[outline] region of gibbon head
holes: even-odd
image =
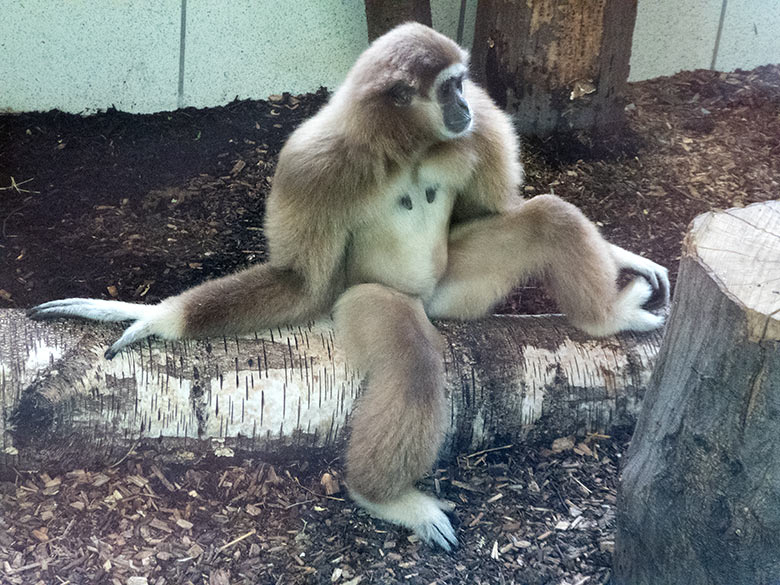
[[[435,141],[454,139],[468,133],[472,126],[473,114],[464,93],[464,82],[467,76],[468,54],[452,40],[428,27],[418,23],[406,23],[395,28],[376,40],[360,57],[348,75],[345,85],[378,132],[383,135],[419,135]]]

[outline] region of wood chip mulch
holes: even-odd
[[[451,468],[436,470],[423,487],[454,503],[461,547],[451,555],[429,549],[406,531],[372,519],[352,504],[339,481],[340,466],[301,461],[274,465],[261,460],[217,459],[189,461],[187,452],[179,452],[175,461],[139,447],[117,465],[95,470],[76,469],[52,476],[46,473],[20,473],[13,482],[0,483],[0,582],[10,585],[82,583],[207,585],[322,583],[353,585],[360,583],[504,583],[580,585],[602,583],[608,578],[612,550],[617,468],[627,440],[592,435],[582,440],[562,436],[546,448],[531,450],[513,446],[461,456]]]

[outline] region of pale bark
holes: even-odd
[[[121,326],[71,322],[39,323],[28,320],[21,311],[0,311],[0,400],[3,416],[0,423],[0,467],[46,465],[56,460],[86,461],[111,459],[139,438],[154,439],[156,444],[190,451],[209,450],[224,443],[234,449],[277,451],[285,447],[328,448],[336,452],[361,383],[360,375],[347,364],[337,344],[329,321],[257,334],[249,338],[232,338],[173,343],[153,340],[125,351],[109,362],[101,354],[121,330]],[[552,437],[603,430],[633,421],[660,344],[661,332],[641,335],[625,334],[605,340],[593,340],[566,325],[562,317],[517,317],[505,316],[464,323],[437,323],[449,344],[445,356],[452,422],[443,456],[520,440],[530,435]]]
[[[697,217],[686,239],[673,309],[667,332],[629,450],[618,500],[615,583],[621,585],[776,585],[780,577],[780,202],[774,201]]]

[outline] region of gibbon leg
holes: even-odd
[[[348,357],[367,378],[367,387],[353,415],[352,432],[347,451],[347,481],[352,498],[374,516],[412,529],[424,542],[437,544],[448,551],[457,541],[441,502],[415,489],[414,485],[434,464],[445,434],[447,411],[444,387],[443,340],[426,316],[420,300],[378,284],[364,284],[352,287],[340,297],[335,306],[336,334]]]
[[[534,198],[503,214],[473,221],[453,228],[449,240],[447,269],[432,297],[426,304],[426,312],[433,318],[476,318],[484,315],[514,287],[529,277],[539,277],[544,281],[560,308],[575,326],[592,335],[605,336],[624,330],[651,330],[661,325],[664,319],[643,308],[655,290],[667,302],[669,286],[665,268],[606,242],[592,223],[574,206],[552,195],[542,195]],[[642,275],[620,290],[616,286],[619,268],[626,268]]]

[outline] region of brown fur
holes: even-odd
[[[445,274],[425,304],[434,315],[473,319],[484,314],[522,280],[531,276],[544,277],[561,308],[578,324],[604,321],[616,296],[616,268],[598,231],[576,208],[550,195],[523,202],[517,193],[523,179],[518,142],[510,120],[479,87],[466,80],[464,94],[474,113],[472,131],[456,139],[443,141],[435,133],[442,120],[432,118],[429,104],[433,81],[442,69],[465,60],[465,54],[450,40],[420,24],[406,24],[378,39],[359,59],[327,106],[293,133],[281,152],[267,207],[265,229],[270,251],[270,263],[222,279],[211,281],[181,295],[185,308],[186,335],[205,335],[254,329],[307,319],[327,310],[350,283],[344,280],[350,237],[374,212],[374,202],[403,171],[424,167],[456,190],[449,241],[438,243],[436,267]],[[444,432],[442,365],[433,330],[419,300],[376,284],[351,287],[336,305],[337,330],[350,358],[360,364],[368,377],[368,388],[355,415],[347,462],[350,486],[373,502],[393,498],[432,466]],[[388,97],[388,90],[400,82],[414,87],[420,106],[400,108]]]
[[[367,378],[367,388],[355,412],[347,457],[348,482],[355,501],[377,516],[411,528],[424,540],[448,549],[457,539],[439,503],[412,486],[433,464],[447,428],[441,337],[425,316],[472,318],[484,315],[516,285],[531,275],[545,279],[558,303],[575,325],[598,336],[624,329],[647,329],[659,326],[662,319],[641,310],[650,290],[640,278],[620,292],[615,284],[618,268],[635,269],[668,296],[668,280],[662,267],[603,241],[596,228],[573,206],[553,196],[540,196],[524,203],[518,194],[523,178],[516,137],[509,117],[499,110],[483,90],[465,79],[462,94],[437,92],[436,83],[462,74],[467,56],[453,41],[420,24],[404,24],[379,39],[360,57],[328,104],[293,133],[281,152],[266,210],[265,226],[270,262],[198,286],[153,307],[71,298],[42,305],[30,311],[34,319],[66,316],[135,321],[106,353],[109,358],[128,345],[153,334],[169,339],[246,332],[311,319],[334,306],[338,338]],[[462,104],[452,97],[464,97],[471,110],[471,126]]]
[[[430,84],[440,69],[464,58],[464,54],[454,42],[424,26],[410,23],[399,27],[376,41],[359,59],[330,103],[293,133],[281,152],[266,210],[265,231],[269,247],[270,265],[278,271],[260,270],[261,278],[236,275],[202,284],[195,290],[183,294],[186,336],[202,336],[233,328],[236,321],[231,316],[247,317],[240,324],[240,330],[282,325],[295,315],[307,316],[327,309],[327,302],[343,290],[343,261],[349,233],[360,220],[370,197],[401,169],[412,165],[437,143],[432,122],[424,112],[414,111],[410,122],[408,111],[401,111],[389,101],[385,92],[398,81],[414,82],[418,91],[430,91]],[[281,288],[295,300],[295,311],[279,310],[275,296]],[[474,158],[469,145],[454,148],[467,151],[458,155]],[[228,295],[224,292],[240,282],[242,288]],[[223,327],[216,315],[230,317]]]
[[[436,317],[476,318],[485,314],[517,285],[531,277],[543,278],[559,306],[574,324],[581,325],[603,322],[607,317],[617,296],[617,268],[611,258],[607,245],[594,225],[574,206],[553,195],[542,195],[534,198],[500,215],[461,224],[452,230],[449,243],[449,260],[447,270],[430,302]],[[449,301],[443,303],[439,296],[445,290]]]
[[[316,297],[306,289],[303,278],[293,270],[276,268],[269,264],[261,264],[229,276],[206,282],[187,291],[177,297],[185,310],[185,336],[207,336],[248,333],[255,332],[260,323],[298,323],[313,319],[329,309],[335,297],[329,293],[336,287],[331,286]]]

